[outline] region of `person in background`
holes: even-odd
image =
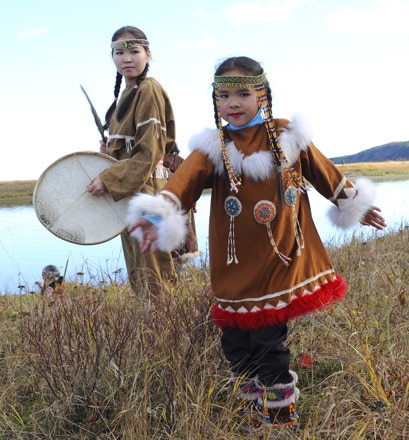
[[[346,281],[336,271],[314,225],[308,197],[308,186],[312,185],[333,204],[329,213],[329,220],[343,229],[359,223],[382,230],[386,225],[379,208],[373,206],[374,186],[367,179],[358,179],[355,184],[315,147],[304,119],[297,115],[291,120],[273,118],[271,88],[261,64],[246,56],[227,58],[216,68],[213,85],[213,101],[216,129],[208,129],[192,138],[190,145],[192,151],[167,184],[161,194],[154,196],[137,194],[129,203],[128,230],[139,240],[143,252],[150,253],[160,249],[172,249],[181,239],[177,236],[172,244],[168,230],[178,228],[179,218],[194,204],[205,188],[212,188],[209,231],[210,278],[216,302],[212,308],[213,321],[221,330],[221,345],[230,366],[243,416],[239,429],[242,433],[275,434],[296,429],[298,417],[296,404],[299,394],[296,371],[290,370],[290,351],[286,344],[288,321],[332,304],[342,299],[347,289]]]
[[[198,242],[195,222],[196,204],[194,204],[192,208],[186,213],[187,225],[187,232],[184,240],[178,248],[174,249],[171,253],[177,269],[183,267],[184,264],[193,262],[195,258],[202,254],[198,251]],[[165,155],[163,162],[164,167],[168,168],[174,175],[179,166],[183,163],[184,159],[180,155],[180,151],[176,142],[173,148],[169,154]]]
[[[93,179],[86,189],[93,195],[98,197],[108,193],[117,201],[139,192],[150,194],[155,194],[161,190],[169,177],[169,173],[162,163],[164,155],[170,151],[175,141],[175,124],[172,106],[167,93],[158,81],[148,75],[151,53],[148,39],[143,31],[133,26],[126,26],[117,30],[112,37],[111,47],[113,60],[117,71],[114,92],[114,101],[106,113],[104,127],[109,133],[107,144],[101,143],[101,151],[119,160]],[[136,294],[142,295],[146,292],[158,293],[164,288],[171,286],[175,279],[175,269],[170,252],[158,252],[154,255],[144,255],[140,250],[140,246],[135,240],[131,240],[128,231],[123,231],[121,238],[130,286]],[[119,99],[121,84],[124,79],[125,87]]]
[[[60,275],[58,268],[54,265],[46,265],[42,270],[42,281],[36,281],[35,283],[41,290],[41,294],[46,297],[50,305],[51,305],[55,302],[56,298],[64,294],[65,290],[63,283],[64,281],[64,277]]]

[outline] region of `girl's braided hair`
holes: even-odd
[[[226,73],[231,71],[236,70],[240,72],[244,75],[253,76],[257,76],[263,74],[264,70],[260,64],[260,63],[256,61],[251,58],[244,56],[239,56],[237,57],[232,57],[225,60],[217,67],[214,74],[218,76],[222,76]],[[213,97],[214,115],[216,126],[218,126],[218,110],[216,105],[215,92],[213,89],[212,99]],[[265,85],[267,97],[270,108],[272,107],[272,94],[270,86],[268,82]]]
[[[124,101],[120,105],[116,114],[117,121],[121,120],[127,112],[131,103],[136,95],[138,87],[145,78],[149,69],[149,63],[147,63],[144,70],[136,80],[135,85],[131,92]],[[104,129],[108,129],[111,118],[116,108],[122,81],[122,75],[117,71],[114,92],[114,100],[105,115],[105,120]],[[126,34],[130,34],[134,36],[135,39],[143,39],[148,40],[144,32],[138,28],[131,26],[124,26],[116,31],[113,35],[111,41],[113,42],[117,40],[122,36]],[[143,46],[145,50],[149,50],[149,46]]]

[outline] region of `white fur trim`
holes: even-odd
[[[301,151],[308,148],[312,139],[312,131],[306,116],[299,114],[295,114],[286,128],[284,128],[278,139],[283,152],[290,164],[295,163]]]
[[[187,231],[186,220],[186,216],[183,211],[179,210],[175,204],[161,195],[136,194],[129,202],[127,220],[128,225],[134,224],[143,217],[142,216],[147,214],[155,216],[159,216],[161,220],[158,226],[158,248],[162,251],[169,252],[179,247],[180,243],[184,241]],[[130,234],[140,242],[142,238],[142,228],[138,228]]]
[[[262,395],[258,397],[258,403],[263,406],[267,408],[281,408],[289,406],[291,403],[295,404],[299,397],[300,392],[296,385],[298,381],[298,375],[292,370],[288,370],[293,379],[292,383],[282,384],[276,384],[271,387],[263,387],[261,383],[255,378],[255,383],[258,388],[262,391]],[[293,394],[287,398],[280,400],[275,400],[265,399],[265,394],[273,393],[280,390],[293,390],[294,390]]]
[[[327,213],[331,222],[336,226],[343,229],[347,229],[359,223],[363,218],[365,214],[373,205],[375,198],[375,186],[369,179],[361,178],[357,180],[355,187],[355,196],[352,196],[346,199],[338,199],[338,206],[334,205],[330,207]]]
[[[274,163],[270,152],[257,152],[245,157],[236,147],[233,142],[230,141],[225,144],[233,169],[240,175],[244,175],[254,180],[264,180],[270,177],[274,169]],[[302,150],[306,150],[309,146],[312,138],[309,126],[305,117],[297,113],[283,131],[278,138],[281,147],[290,164],[294,164]],[[214,166],[216,175],[223,175],[225,171],[221,149],[219,130],[208,128],[191,138],[188,146],[191,151],[195,149],[199,150],[210,159]]]
[[[271,152],[266,151],[262,151],[250,155],[243,159],[242,166],[243,174],[247,176],[251,179],[255,181],[268,179],[272,174],[274,170],[274,164],[272,158]]]
[[[207,128],[200,133],[192,137],[189,142],[188,146],[191,151],[196,149],[200,151],[205,155],[209,157],[215,168],[215,173],[219,175],[223,174],[224,168],[223,159],[221,150],[220,137],[219,130]]]

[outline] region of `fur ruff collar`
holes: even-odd
[[[231,140],[226,143],[226,149],[229,155],[232,166],[239,175],[244,175],[254,180],[264,180],[268,178],[272,175],[275,166],[270,152],[266,151],[254,153],[245,157],[236,147]],[[294,164],[298,158],[301,151],[308,149],[311,139],[311,131],[304,117],[296,114],[288,124],[282,131],[278,138],[282,150],[290,164]],[[215,169],[215,174],[219,175],[223,175],[225,171],[220,144],[219,130],[208,128],[191,138],[189,145],[190,151],[197,150],[209,157]]]

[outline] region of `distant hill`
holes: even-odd
[[[393,142],[383,145],[374,147],[352,155],[341,156],[333,158],[329,159],[336,164],[348,163],[371,162],[400,161],[409,161],[409,140],[404,142]]]

